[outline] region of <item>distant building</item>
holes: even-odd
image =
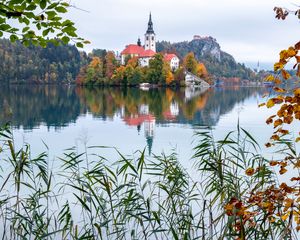
[[[138,57],[145,51],[143,47],[133,44],[130,44],[128,45],[127,45],[125,49],[121,52],[121,64],[124,65],[125,65],[126,58],[128,57],[132,58],[134,57]]]
[[[125,66],[126,60],[127,58],[131,58],[136,57],[138,58],[139,65],[143,67],[148,66],[149,66],[149,61],[153,58],[156,53],[156,35],[153,28],[152,16],[150,12],[147,31],[144,36],[145,38],[144,42],[144,46],[141,45],[141,41],[139,37],[137,43],[138,44],[131,44],[127,45],[123,51],[121,53],[121,64]],[[171,67],[172,68],[177,69],[179,66],[179,60],[177,56],[175,54],[166,54],[169,55],[168,60],[171,56],[173,57],[169,60]]]
[[[201,39],[201,36],[199,35],[194,35],[193,38],[193,40],[197,40]]]
[[[149,49],[147,50],[143,50],[145,51],[141,53],[139,57],[139,62],[140,66],[145,67],[145,66],[149,66],[149,62],[151,58],[153,58],[156,53],[157,52],[152,51],[154,50]]]
[[[164,60],[167,62],[169,62],[170,66],[173,71],[179,68],[179,58],[174,54],[165,54],[164,56]]]

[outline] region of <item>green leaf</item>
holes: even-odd
[[[57,2],[58,3],[53,3],[49,5],[47,9],[52,9],[56,7],[56,5],[57,7],[59,3]]]
[[[23,33],[27,32],[30,28],[31,27],[24,27],[22,31]]]
[[[48,17],[48,21],[49,20],[53,19],[56,15],[57,13],[54,11],[47,11],[46,13]]]
[[[73,23],[69,20],[64,20],[66,21],[62,22],[62,26],[73,25]]]
[[[27,25],[31,24],[30,23],[29,19],[25,17],[23,17],[23,22]]]
[[[86,44],[90,44],[92,43],[88,40],[86,40],[82,43]]]
[[[18,37],[15,35],[13,33],[10,37],[10,41],[13,42],[14,42],[18,40]]]
[[[30,42],[28,40],[24,40],[23,43],[24,46],[29,47],[30,46]]]
[[[45,29],[42,33],[42,34],[44,37],[48,35],[51,28],[47,28],[49,29]]]
[[[55,10],[60,13],[66,13],[67,11],[68,10],[64,7],[56,7]]]
[[[77,45],[76,46],[79,48],[83,48],[83,44],[79,42],[75,44]]]
[[[66,36],[62,37],[61,39],[64,44],[68,44],[70,40],[70,38]]]
[[[11,28],[11,26],[7,24],[4,24],[0,25],[0,30],[2,31],[6,31]]]
[[[40,5],[41,9],[45,9],[47,4],[46,0],[41,0]]]
[[[37,6],[35,4],[31,4],[27,6],[26,9],[27,11],[31,11],[35,10]]]
[[[62,6],[69,7],[70,5],[70,4],[66,2],[62,2],[61,4]]]

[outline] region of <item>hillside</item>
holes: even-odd
[[[31,45],[28,48],[24,46],[19,42],[13,43],[6,39],[0,39],[0,83],[61,83],[74,81],[80,69],[82,60],[86,59],[80,53],[75,46],[67,45],[54,46],[50,42],[46,48],[39,47]]]
[[[177,54],[181,59],[190,52],[194,52],[196,59],[204,63],[209,73],[217,77],[239,77],[243,79],[249,79],[253,78],[253,71],[250,69],[245,67],[244,64],[237,63],[233,57],[229,54],[222,51],[220,46],[214,38],[210,37],[206,37],[202,38],[198,37],[193,39],[192,41],[186,41],[182,42],[172,43],[165,41],[157,42],[157,51],[162,52],[173,52]]]

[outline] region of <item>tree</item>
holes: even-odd
[[[131,58],[127,61],[126,65],[130,65],[135,68],[138,66],[139,62],[138,63],[138,58],[137,57],[133,57]]]
[[[191,52],[189,53],[184,57],[183,64],[184,68],[189,72],[194,73],[192,74],[197,74],[197,67],[198,63],[196,59],[195,58],[194,53]]]
[[[198,63],[196,69],[197,76],[202,77],[200,78],[206,79],[208,77],[208,73],[206,68],[204,64],[202,63]]]
[[[180,67],[175,71],[174,76],[174,80],[178,86],[179,84],[180,86],[180,83],[185,81],[185,71],[183,67]]]
[[[67,12],[70,5],[67,1],[55,0],[2,0],[0,3],[0,38],[6,33],[12,42],[19,40],[26,46],[29,46],[30,44],[39,45],[46,47],[48,41],[57,44],[61,42],[65,44],[69,43],[71,40],[76,42],[76,47],[83,47],[83,44],[90,43],[77,36],[76,30],[77,30],[72,21],[63,18],[63,15]],[[13,23],[18,22],[18,25]],[[59,38],[62,41],[58,41]]]
[[[170,85],[174,80],[174,76],[172,72],[172,70],[169,63],[168,62],[164,62],[164,74],[166,77],[166,84]]]
[[[111,79],[115,69],[116,69],[117,65],[117,61],[115,57],[115,54],[111,51],[107,52],[107,53],[105,57],[104,67],[105,71],[105,76],[109,79]]]
[[[126,70],[125,66],[121,66],[117,68],[114,73],[112,77],[112,79],[113,83],[117,84],[121,84],[124,80],[125,76],[125,68]]]
[[[161,84],[165,84],[165,78],[164,67],[164,63],[162,54],[155,54],[154,58],[149,61],[149,67],[147,75],[147,81],[154,84],[160,83]]]
[[[243,194],[243,199],[238,199],[234,196],[225,206],[224,209],[229,218],[229,221],[236,222],[240,221],[239,225],[235,224],[237,235],[245,240],[244,234],[247,230],[246,222],[250,219],[264,219],[259,225],[269,225],[269,229],[274,229],[282,223],[281,235],[280,239],[293,239],[292,235],[293,230],[300,231],[300,225],[299,206],[300,198],[300,179],[299,175],[300,163],[299,156],[293,143],[288,137],[289,131],[283,126],[291,124],[295,120],[300,120],[300,89],[297,85],[294,89],[289,90],[282,88],[280,84],[290,79],[291,75],[285,68],[288,63],[295,62],[293,67],[296,71],[296,78],[300,77],[300,41],[294,45],[281,51],[279,55],[279,61],[274,64],[274,75],[270,75],[265,79],[274,83],[274,91],[277,92],[277,96],[271,97],[264,103],[260,104],[260,106],[266,105],[267,108],[271,108],[277,105],[276,113],[266,120],[267,124],[272,124],[275,129],[266,147],[270,147],[274,145],[280,148],[276,150],[276,160],[273,160],[256,168],[253,165],[246,169],[245,174],[256,181],[261,179],[253,189],[250,189]],[[277,181],[261,189],[257,189],[257,185],[263,185],[264,179],[260,176],[266,172],[273,172],[272,169],[278,167],[278,171],[279,175],[286,175],[286,178],[276,178]],[[276,7],[274,9],[277,19],[285,20],[291,11]],[[300,18],[300,9],[293,12]],[[296,142],[300,141],[300,137],[298,135],[295,140]],[[289,175],[286,174],[290,169]]]

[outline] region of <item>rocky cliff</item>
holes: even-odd
[[[204,63],[210,74],[211,74],[217,77],[237,77],[245,79],[251,79],[254,75],[253,71],[245,67],[244,64],[237,63],[233,57],[229,54],[222,51],[220,46],[218,42],[212,37],[201,37],[197,36],[191,41],[186,41],[182,42],[172,43],[166,41],[162,41],[157,43],[157,51],[162,52],[174,52],[183,60],[184,56],[190,52],[193,52],[198,60]]]

